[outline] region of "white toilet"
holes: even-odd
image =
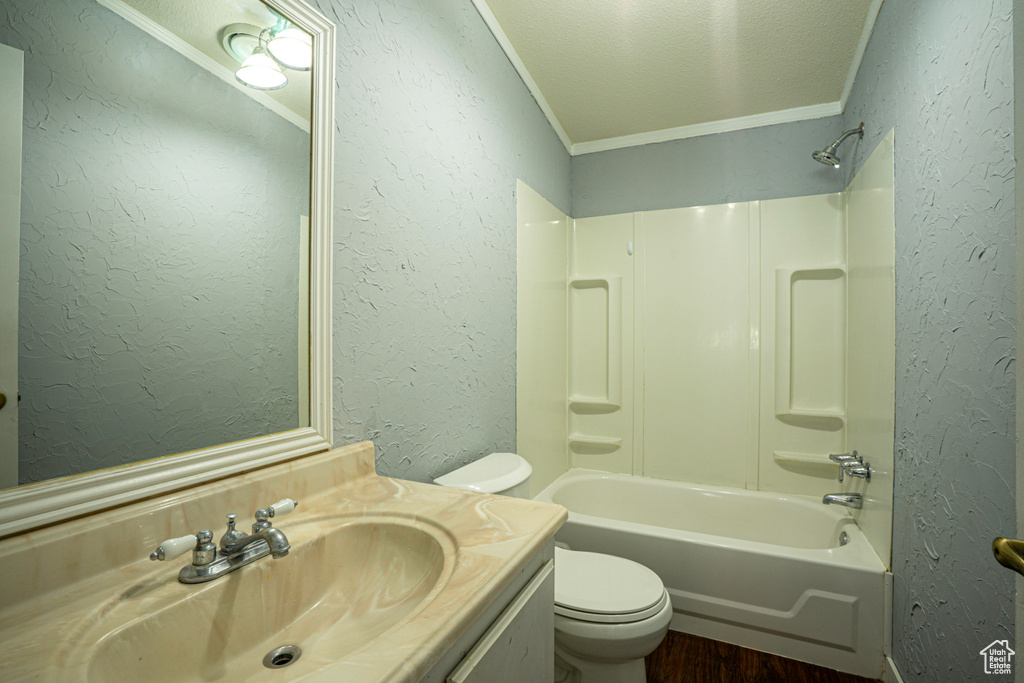
[[[581,683],[644,683],[646,678],[643,658],[654,650],[666,635],[672,614],[671,600],[659,577],[648,568],[630,560],[605,554],[576,551],[555,547],[555,640],[556,658],[576,671],[562,671],[559,680],[575,679]],[[494,453],[434,480],[439,485],[482,492],[529,498],[529,480],[533,468],[523,459],[514,453]]]

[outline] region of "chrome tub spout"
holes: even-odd
[[[857,509],[861,509],[863,505],[863,499],[861,494],[857,493],[834,493],[827,494],[822,498],[822,503],[828,505],[832,504]]]

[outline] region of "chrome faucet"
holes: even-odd
[[[245,534],[235,529],[235,514],[228,515],[228,528],[220,541],[220,547],[223,555],[234,555],[242,552],[250,546],[261,542],[265,542],[273,559],[279,559],[287,555],[290,549],[290,545],[285,535],[278,529],[272,526],[269,518],[281,513],[272,506],[270,508],[257,510],[255,515],[256,521],[253,525],[251,534]],[[277,505],[293,501],[280,501]],[[293,503],[291,510],[298,503]]]
[[[858,455],[857,451],[852,451],[852,453],[846,454],[830,454],[829,458],[839,466],[838,481],[843,483],[845,474],[861,478],[870,481],[871,475],[871,471],[870,464],[863,461],[862,456]]]
[[[841,466],[840,470],[839,481],[843,481],[843,473],[856,477],[863,478],[867,481],[870,481],[871,477],[871,471],[870,464],[865,462],[860,463],[847,463]]]
[[[179,572],[179,581],[188,584],[211,581],[268,555],[276,560],[286,556],[290,549],[290,544],[284,533],[272,525],[270,518],[287,515],[299,504],[295,500],[284,499],[269,507],[257,510],[251,535],[235,529],[236,514],[228,514],[228,527],[220,541],[220,549],[212,542],[213,536],[211,530],[203,530],[195,534],[165,541],[149,556],[151,560],[167,560],[179,556],[191,548],[193,552],[193,561]]]
[[[863,499],[861,494],[857,493],[835,493],[831,494],[827,494],[822,498],[822,503],[828,505],[833,504],[856,509],[861,509],[863,505]]]

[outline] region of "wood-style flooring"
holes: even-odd
[[[869,679],[701,637],[670,631],[665,640],[645,661],[648,683],[873,683]]]

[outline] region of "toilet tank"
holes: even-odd
[[[442,486],[510,496],[520,498],[529,498],[529,480],[532,473],[532,467],[525,459],[514,453],[493,453],[435,479],[434,483]]]

